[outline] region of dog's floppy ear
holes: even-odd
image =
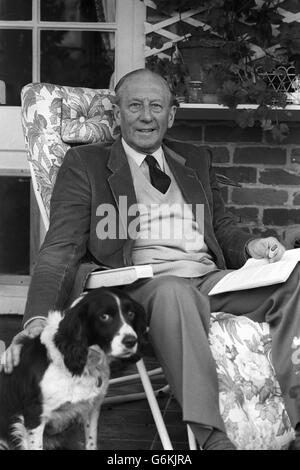
[[[75,303],[70,308],[66,310],[65,315],[60,324],[59,329],[54,339],[56,347],[57,347],[63,356],[65,365],[73,375],[81,375],[86,364],[88,352],[88,343],[86,329],[88,304],[81,299],[80,301]]]

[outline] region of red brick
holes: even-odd
[[[300,205],[300,192],[297,192],[293,194],[293,205]]]
[[[219,173],[229,178],[238,183],[255,183],[256,181],[256,177],[257,171],[256,169],[252,167],[240,166],[214,166],[216,173]]]
[[[283,190],[278,190],[266,188],[233,188],[232,193],[232,202],[237,204],[244,205],[257,205],[262,206],[266,205],[269,206],[280,205],[288,201],[288,195],[287,191]]]
[[[173,138],[177,140],[197,142],[201,143],[203,142],[202,135],[202,127],[201,122],[193,121],[175,121],[175,122],[172,128],[167,131],[167,137]]]
[[[279,186],[277,185],[300,185],[300,175],[295,173],[295,172],[282,169],[267,169],[260,172],[259,182],[266,184]]]
[[[235,122],[229,121],[231,122],[223,122],[206,125],[204,129],[204,138],[205,142],[245,142],[262,142],[262,131],[261,127],[257,126],[247,128],[243,129],[238,126]]]
[[[300,161],[300,148],[293,148],[291,152],[291,162],[294,163],[298,163],[299,165]]]
[[[284,226],[300,224],[300,213],[299,209],[282,209],[278,208],[278,209],[272,208],[274,209],[264,209],[263,219],[263,223],[267,225]]]
[[[285,137],[282,143],[283,144],[285,145],[290,144],[300,144],[300,127],[298,123],[288,122],[290,123],[287,123],[289,129],[289,133],[286,138]],[[270,143],[274,143],[274,141],[270,132],[266,132],[265,134],[265,138],[266,142]]]
[[[233,161],[236,163],[251,164],[275,164],[277,165],[286,163],[286,149],[277,147],[263,147],[260,146],[256,147],[241,147],[235,149]]]
[[[227,147],[221,146],[223,147],[208,147],[211,149],[213,156],[213,162],[216,163],[225,163],[229,162],[230,158],[230,156],[229,151]]]
[[[259,213],[257,208],[251,207],[237,207],[227,206],[227,210],[234,216],[236,221],[239,223],[246,223],[253,222],[258,223],[258,215]]]

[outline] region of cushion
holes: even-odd
[[[244,316],[236,316],[226,313],[217,312],[212,315],[209,340],[213,356],[216,362],[219,386],[219,398],[221,414],[223,418],[228,436],[239,448],[244,450],[285,449],[294,438],[294,432],[287,414],[281,392],[272,363],[271,350],[271,338],[268,324],[255,322]]]
[[[85,88],[78,88],[69,91],[62,101],[62,114],[61,137],[64,142],[70,144],[84,144],[100,142],[113,142],[119,134],[119,130],[113,118],[113,106],[114,93],[108,90],[93,90]]]

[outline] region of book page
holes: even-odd
[[[257,259],[251,258],[245,263],[243,267],[230,273],[222,278],[207,295],[214,295],[225,292],[248,289],[285,282],[288,278],[299,261],[300,259],[300,250],[298,247],[297,249],[287,250],[279,261],[272,263],[270,263],[268,259]]]

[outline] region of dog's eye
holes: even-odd
[[[127,315],[127,316],[129,320],[133,320],[135,317],[135,312],[131,311],[129,311]]]
[[[102,313],[101,315],[100,313],[100,319],[105,322],[108,322],[112,318],[110,314],[106,313]]]

